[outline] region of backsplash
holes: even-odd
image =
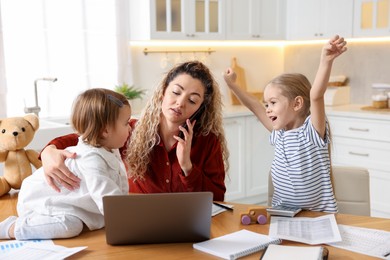
[[[351,103],[362,104],[371,104],[371,100],[372,90],[371,85],[374,83],[390,83],[390,42],[367,42],[363,43],[351,42],[348,45],[348,51],[335,60],[332,71],[332,75],[344,75],[348,77],[351,88]],[[285,47],[285,59],[284,70],[290,72],[298,72],[307,76],[311,82],[313,82],[318,65],[322,44],[316,44],[314,45],[309,45],[291,46]]]
[[[247,86],[251,91],[261,91],[269,80],[283,72],[298,72],[307,76],[309,80],[313,82],[318,65],[321,50],[323,43],[284,46],[276,43],[272,46],[216,46],[210,47],[215,51],[208,56],[205,62],[211,69],[220,86],[225,99],[225,104],[230,104],[228,92],[222,76],[223,71],[231,64],[232,57],[236,57],[239,65],[245,69]],[[390,83],[390,58],[390,42],[348,42],[348,51],[335,60],[331,75],[344,75],[348,77],[351,88],[351,103],[366,104],[371,104],[372,83]],[[151,90],[159,83],[163,76],[180,54],[169,54],[170,63],[164,69],[161,60],[168,55],[164,53],[151,53],[145,56],[143,52],[144,47],[138,46],[131,46],[134,72],[134,85]],[[197,56],[191,53],[181,54],[181,60],[187,60]],[[179,51],[185,47],[177,47]],[[145,102],[149,97],[144,97]],[[184,48],[191,48],[190,45]]]

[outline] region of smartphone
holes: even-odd
[[[201,119],[200,118],[204,110],[204,104],[202,104],[197,111],[194,112],[194,113],[189,119],[191,123],[195,120]],[[184,138],[184,136],[183,131],[180,130],[178,135],[180,138]],[[182,125],[182,127],[184,127],[188,132],[188,126],[186,122],[185,121]]]

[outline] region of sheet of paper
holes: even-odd
[[[24,241],[12,240],[8,240],[10,241],[0,242],[0,259],[2,259],[2,256],[5,254],[18,249],[26,245],[31,244],[42,244],[43,246],[47,246],[54,245],[53,241],[51,240],[28,240]]]
[[[212,204],[212,216],[214,216],[226,211],[228,210],[214,204]],[[235,205],[225,204],[219,203],[227,207],[233,208],[234,206]]]
[[[338,225],[342,239],[342,241],[335,243],[327,243],[332,246],[356,252],[363,254],[380,258],[385,259],[390,259],[390,232],[386,231],[357,227],[345,225]]]
[[[337,242],[341,241],[341,237],[338,228],[337,223],[333,214],[326,215],[314,218],[302,217],[296,217],[292,218],[284,217],[271,217],[271,221],[270,225],[269,236],[278,238],[283,239],[305,243],[310,245]]]
[[[32,260],[41,260],[43,259],[48,260],[52,260],[63,259],[72,255],[88,247],[78,247],[68,248],[63,246],[55,245],[45,245],[41,243],[30,243],[23,246],[8,253],[1,255],[1,260],[23,260],[27,259]]]

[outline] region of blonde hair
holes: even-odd
[[[311,107],[310,96],[311,84],[307,78],[307,77],[302,74],[296,73],[285,73],[276,77],[269,82],[269,84],[273,84],[278,86],[282,91],[282,95],[286,96],[292,102],[297,96],[301,96],[304,100],[303,105],[303,109],[301,113],[302,117],[306,117],[310,115],[310,105]],[[331,183],[334,184],[334,179],[332,171],[331,152],[332,143],[331,136],[331,130],[329,126],[329,137],[330,143],[329,141],[328,149],[330,165],[330,175]],[[329,125],[329,121],[327,119],[328,123]]]
[[[180,75],[185,74],[189,75],[195,79],[200,80],[205,89],[205,94],[203,104],[205,109],[201,116],[197,121],[197,126],[194,130],[194,135],[201,135],[205,136],[211,133],[215,134],[220,142],[225,169],[227,173],[229,166],[228,159],[229,155],[223,127],[222,110],[222,97],[218,85],[207,67],[199,61],[189,61],[177,65],[169,71],[155,91],[152,97],[148,102],[132,134],[129,146],[127,159],[128,161],[130,175],[136,179],[143,179],[150,162],[150,154],[154,146],[158,144],[160,139],[158,134],[162,109],[162,102],[165,91],[170,82]]]
[[[84,142],[96,147],[100,147],[101,134],[107,126],[111,126],[115,127],[115,124],[119,116],[119,109],[125,105],[131,106],[125,96],[109,89],[99,88],[94,88],[85,91],[76,98],[73,104],[71,119],[71,123],[76,132],[81,135]]]
[[[271,80],[268,84],[277,85],[281,90],[283,95],[291,101],[293,101],[297,96],[301,96],[303,99],[303,109],[301,115],[307,117],[310,113],[310,94],[311,84],[307,78],[307,77],[301,74],[297,73],[285,73],[278,76]]]

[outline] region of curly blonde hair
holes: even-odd
[[[223,125],[222,106],[223,106],[221,93],[218,85],[208,68],[202,63],[198,61],[189,61],[177,65],[169,71],[155,91],[151,99],[147,102],[146,106],[141,115],[132,134],[127,153],[127,160],[129,168],[129,175],[135,179],[143,179],[150,162],[150,154],[154,146],[158,144],[160,140],[158,133],[162,111],[162,102],[165,91],[170,82],[180,75],[185,74],[189,75],[195,79],[200,80],[205,89],[205,95],[203,103],[205,107],[204,111],[201,116],[197,121],[197,126],[194,130],[194,135],[201,135],[205,136],[212,133],[218,137],[221,146],[222,154],[226,173],[228,171],[229,165],[228,160],[229,154],[225,137]]]

